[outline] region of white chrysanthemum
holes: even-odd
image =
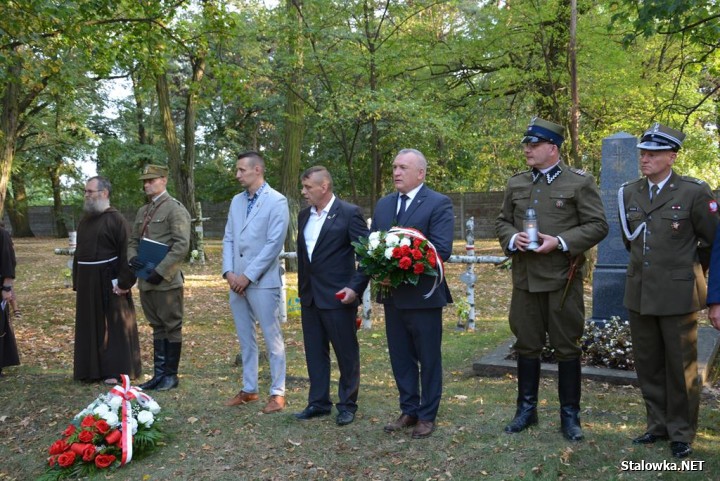
[[[379,242],[380,238],[380,234],[378,231],[374,231],[376,232],[372,232],[369,236],[368,239],[370,242],[371,243],[375,241]]]
[[[379,246],[380,242],[379,238],[374,238],[376,239],[369,239],[369,251],[376,249]]]
[[[129,424],[131,428],[131,432],[133,436],[137,433],[138,426],[138,422],[135,418],[131,418],[128,420],[128,424]]]
[[[410,238],[406,237],[403,237],[400,241],[400,246],[406,246],[410,247],[412,243]]]
[[[120,407],[121,406],[123,401],[121,397],[119,396],[113,396],[109,401],[108,403],[111,409],[115,411],[117,411]]]
[[[106,404],[102,403],[97,406],[93,409],[93,414],[99,415],[100,417],[104,417],[109,411],[110,413],[110,407]]]
[[[120,422],[119,418],[117,414],[113,412],[109,412],[102,416],[102,418],[112,427],[116,427]]]
[[[386,236],[385,240],[386,246],[390,247],[394,247],[398,245],[400,241],[400,238],[395,234],[390,233]]]
[[[392,258],[394,247],[389,247],[385,249],[385,253],[384,254],[385,258],[390,259]]]
[[[151,400],[146,406],[149,411],[153,414],[157,414],[159,413],[161,409],[159,405],[155,400]]]
[[[137,418],[138,423],[143,424],[147,427],[149,428],[153,424],[154,420],[154,416],[153,415],[150,411],[146,410],[143,410],[138,413]]]

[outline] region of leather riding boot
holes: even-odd
[[[558,361],[558,390],[560,405],[561,429],[565,438],[572,441],[579,441],[583,439],[583,435],[579,419],[581,390],[581,363],[579,358],[568,361]]]
[[[518,381],[518,386],[517,407],[514,419],[505,427],[505,432],[510,433],[518,433],[530,426],[538,423],[537,408],[539,383],[541,364],[539,358],[532,359],[519,356],[517,361]]]
[[[156,389],[159,391],[166,391],[177,387],[179,383],[179,380],[177,376],[182,346],[182,342],[171,342],[166,340],[166,357],[165,372],[163,377]]]
[[[154,390],[160,383],[164,375],[164,370],[166,359],[165,346],[166,340],[162,339],[153,339],[154,355],[154,373],[152,378],[148,381],[138,386],[144,390]]]

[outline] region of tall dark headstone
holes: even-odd
[[[629,134],[622,132],[603,139],[600,184],[601,197],[604,205],[609,228],[608,236],[598,245],[598,254],[593,276],[593,301],[592,320],[597,322],[609,319],[613,316],[619,316],[623,319],[628,319],[627,309],[623,305],[626,271],[629,255],[623,244],[622,228],[618,217],[618,189],[624,183],[639,177],[637,138]]]

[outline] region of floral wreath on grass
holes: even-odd
[[[103,471],[116,469],[130,462],[135,457],[142,457],[153,451],[163,438],[157,416],[161,409],[157,402],[138,388],[131,386],[128,375],[121,375],[122,385],[114,386],[109,393],[100,395],[71,421],[60,438],[50,446],[46,472],[38,479],[45,481],[92,476]]]
[[[366,238],[361,236],[357,242],[352,243],[359,258],[359,263],[365,273],[373,279],[372,288],[373,295],[387,296],[390,287],[395,288],[402,284],[417,285],[421,275],[435,276],[435,280],[431,290],[423,296],[428,299],[444,279],[443,260],[437,255],[437,251],[433,244],[417,229],[402,227],[393,227],[388,231],[374,231]]]

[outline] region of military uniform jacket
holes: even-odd
[[[183,286],[183,278],[180,269],[181,265],[188,253],[190,245],[191,221],[189,213],[179,201],[165,192],[153,202],[148,203],[139,209],[132,227],[132,234],[128,244],[128,260],[136,256],[139,240],[143,237],[142,229],[144,224],[148,220],[144,237],[169,245],[170,249],[163,260],[154,269],[163,277],[163,281],[157,285],[153,285],[142,279],[138,279],[138,286],[141,291],[152,290],[169,290]]]
[[[630,252],[624,299],[624,306],[643,315],[663,316],[688,314],[705,308],[706,298],[706,283],[703,271],[707,264],[718,224],[717,203],[708,185],[701,180],[677,175],[673,171],[671,176],[651,204],[647,179],[642,178],[623,185],[624,214],[631,234],[642,222],[646,222],[646,231],[630,242],[624,237],[626,247]]]
[[[532,292],[549,292],[563,288],[566,284],[572,257],[580,255],[601,241],[608,234],[608,226],[598,188],[592,175],[568,167],[561,161],[558,165],[562,171],[548,183],[546,176],[541,176],[534,184],[531,170],[519,173],[510,178],[506,187],[502,209],[496,220],[496,233],[505,254],[512,257],[512,277],[514,286]],[[523,221],[528,207],[533,207],[537,215],[539,232],[547,235],[561,236],[569,251],[557,250],[547,254],[537,254],[530,252],[511,251],[508,247],[512,237],[523,230]]]

